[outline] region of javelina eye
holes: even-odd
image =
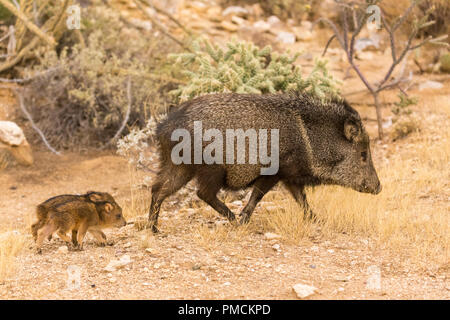
[[[121,214],[117,214],[116,217],[118,219],[122,218],[121,217]]]
[[[361,152],[361,158],[363,162],[366,162],[367,158],[367,153],[368,152],[365,151]]]

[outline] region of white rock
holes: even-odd
[[[25,138],[22,129],[13,122],[9,121],[0,121],[0,141],[12,146],[18,146],[22,144],[24,142]]]
[[[240,17],[236,16],[232,16],[231,21],[236,24],[240,26],[244,24],[246,20]]]
[[[280,251],[280,245],[279,244],[275,244],[271,247],[276,251]]]
[[[265,21],[259,20],[260,21],[256,21],[253,25],[253,29],[254,28],[262,32],[266,32],[270,30],[271,29],[271,25]]]
[[[139,28],[141,28],[145,30],[150,31],[152,30],[152,23],[149,21],[142,20],[137,18],[131,18],[130,21],[132,24]]]
[[[278,32],[277,37],[277,41],[284,43],[290,44],[295,43],[295,34],[291,33],[292,32],[280,31],[282,32]]]
[[[243,204],[243,202],[239,200],[235,200],[237,201],[233,201],[232,204],[236,206],[242,206]]]
[[[443,88],[443,84],[439,82],[435,81],[427,80],[419,85],[419,91],[421,91],[425,89],[439,89]]]
[[[373,60],[374,58],[374,56],[372,52],[361,52],[361,51],[356,53],[357,58],[361,60]]]
[[[68,252],[68,247],[66,246],[62,246],[58,248],[57,253],[62,254],[67,254]]]
[[[226,282],[222,285],[226,286],[230,286],[232,284],[230,282]]]
[[[274,16],[270,16],[267,20],[268,23],[272,26],[276,26],[280,24],[281,23],[280,19],[276,16],[272,15]]]
[[[110,272],[116,271],[116,270],[125,266],[131,263],[132,261],[129,255],[124,255],[118,260],[111,260],[108,265],[104,268],[105,271]]]
[[[264,237],[268,240],[278,239],[282,237],[281,236],[277,234],[269,232],[268,232],[264,234]]]
[[[311,286],[299,283],[293,286],[293,289],[299,299],[303,299],[312,295],[316,292],[317,288],[316,288],[313,286]]]
[[[229,6],[231,7],[227,7],[222,13],[223,16],[233,15],[240,16],[245,16],[249,14],[249,11],[246,9],[242,7],[238,6]]]

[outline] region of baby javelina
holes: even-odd
[[[55,231],[61,239],[69,243],[72,242],[74,248],[81,250],[84,237],[88,230],[99,242],[101,246],[107,245],[106,236],[100,229],[111,227],[121,227],[127,224],[122,214],[122,210],[111,195],[107,193],[89,191],[91,192],[81,195],[61,195],[49,199],[37,206],[36,212],[38,221],[32,225],[31,230],[37,245],[37,252],[41,254],[41,249],[43,242],[47,237],[50,240]],[[72,240],[66,233],[72,231]]]

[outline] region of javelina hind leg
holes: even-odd
[[[316,220],[316,216],[310,207],[307,201],[306,194],[304,190],[304,186],[290,183],[284,182],[285,185],[291,194],[297,202],[303,206],[304,210],[304,218],[314,221]]]
[[[37,235],[36,246],[37,244],[37,253],[42,253],[42,251],[41,249],[44,239],[53,234],[57,229],[57,228],[54,224],[50,223],[45,225],[40,229],[38,230]]]
[[[275,186],[279,179],[277,176],[260,176],[255,182],[253,186],[253,190],[250,198],[247,204],[243,209],[240,214],[241,218],[240,220],[240,224],[244,224],[248,223],[253,212],[257,204],[270,189]]]
[[[159,214],[162,202],[169,196],[175,193],[192,179],[192,173],[187,170],[185,170],[180,166],[171,166],[163,168],[158,175],[157,180],[152,187],[152,200],[149,212],[149,225],[154,233],[158,232],[157,226]]]
[[[198,183],[198,190],[197,194],[200,199],[204,201],[214,209],[220,214],[228,219],[232,224],[236,219],[234,213],[221,201],[217,198],[217,194],[224,184],[225,173],[221,171],[211,171],[200,172],[197,177]]]

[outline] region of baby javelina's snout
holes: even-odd
[[[41,249],[43,242],[47,237],[50,240],[55,231],[61,239],[69,243],[71,242],[75,249],[81,250],[84,237],[86,232],[90,232],[97,240],[101,246],[108,244],[106,236],[101,230],[105,228],[126,226],[126,222],[122,214],[122,210],[111,195],[107,193],[90,191],[82,195],[62,195],[51,198],[37,206],[36,214],[38,221],[32,225],[31,230],[37,245],[37,252],[41,254]],[[72,239],[66,234],[71,231]]]

